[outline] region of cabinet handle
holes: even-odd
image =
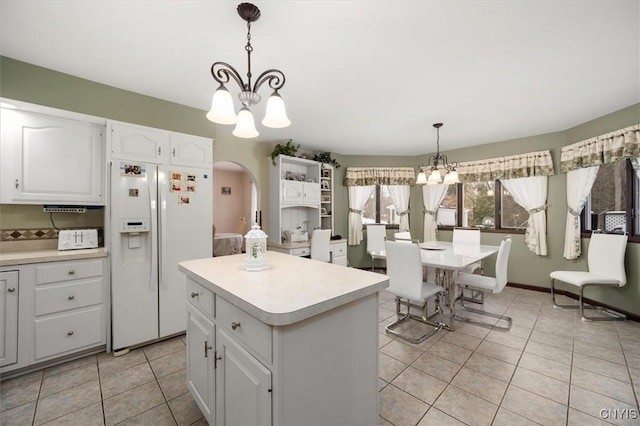
[[[15,182],[15,188],[18,189],[20,185],[19,184],[19,179],[16,179]]]
[[[70,295],[69,297],[68,295],[68,300],[74,300],[75,296],[74,295]]]
[[[172,153],[172,154],[175,158],[176,153],[175,152],[175,148],[173,148]]]
[[[235,330],[242,325],[241,324],[240,322],[235,322],[235,321],[231,323],[232,330]]]
[[[15,290],[15,288],[11,287],[12,288],[8,288],[7,290],[9,293],[13,293]]]
[[[73,275],[75,274],[75,270],[71,269],[73,270],[69,270],[68,273],[69,275]]]
[[[208,356],[208,350],[213,348],[210,346],[208,346],[208,341],[205,340],[204,343],[204,357],[207,358]]]
[[[197,298],[195,297],[199,296],[199,292],[192,292],[190,296],[192,297],[190,298]]]
[[[159,146],[158,149],[158,156],[161,156],[161,146]]]
[[[67,334],[67,336],[71,336],[75,333],[72,331],[68,331]]]
[[[214,369],[218,368],[217,367],[217,361],[218,361],[222,360],[222,356],[218,356],[217,351],[215,351],[214,354]]]

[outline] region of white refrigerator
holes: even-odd
[[[110,222],[112,299],[112,346],[115,351],[182,332],[186,329],[186,278],[178,269],[177,265],[180,261],[212,256],[212,168],[184,167],[114,159],[111,163],[110,196]]]

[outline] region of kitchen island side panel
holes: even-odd
[[[372,425],[378,423],[378,294],[375,293],[294,324],[274,328],[273,425]]]

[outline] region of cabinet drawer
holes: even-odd
[[[214,300],[213,293],[208,289],[191,279],[187,279],[187,301],[188,301],[199,309],[212,319],[214,318]]]
[[[36,266],[36,284],[42,284],[80,279],[101,276],[103,275],[103,259],[97,259],[95,260],[89,260],[62,262],[54,262]]]
[[[34,343],[36,360],[48,357],[103,344],[105,332],[103,309],[99,306],[91,309],[67,313],[35,320],[35,339]]]
[[[333,245],[333,253],[334,257],[346,256],[347,252],[347,247],[346,243],[339,243]]]
[[[35,315],[37,316],[79,308],[102,303],[102,288],[103,279],[100,277],[81,281],[74,281],[64,284],[38,287],[35,291]]]
[[[305,247],[303,248],[299,248],[291,249],[290,254],[296,256],[305,256],[310,255],[310,249],[309,247]]]
[[[228,330],[230,335],[236,338],[269,362],[271,362],[271,355],[272,335],[271,326],[264,323],[218,296],[216,298],[216,324]]]

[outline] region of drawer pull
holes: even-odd
[[[68,331],[67,334],[67,336],[71,336],[75,333],[72,331]]]
[[[199,296],[199,292],[192,292],[190,296],[192,297],[190,298],[197,298],[195,297]]]
[[[68,300],[74,300],[75,298],[75,296],[74,295],[70,295],[69,297],[68,295]]]
[[[75,274],[75,270],[71,269],[73,270],[69,270],[68,273],[69,275],[73,275]]]
[[[231,323],[232,330],[235,330],[242,325],[241,324],[240,322],[235,322],[235,321]]]
[[[10,293],[13,293],[15,290],[15,288],[11,287],[6,290]]]

